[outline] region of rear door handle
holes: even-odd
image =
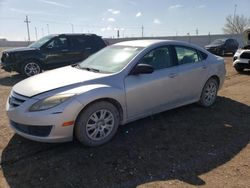
[[[169,77],[171,78],[175,78],[177,75],[177,73],[170,73]]]
[[[207,69],[207,66],[206,65],[202,65],[203,70],[204,69]]]
[[[67,49],[64,49],[60,51],[64,52],[69,52],[69,50]]]

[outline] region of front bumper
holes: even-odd
[[[218,48],[210,48],[206,49],[206,50],[213,54],[218,55],[220,54],[220,49]]]
[[[28,111],[29,107],[36,101],[31,98],[17,106],[11,106],[8,101],[6,105],[7,114],[9,118],[10,122],[10,126],[15,132],[21,136],[31,140],[43,142],[65,142],[73,140],[73,136],[74,124],[67,126],[62,126],[66,122],[75,121],[78,115],[82,108],[82,104],[81,104],[76,100],[71,100],[61,104],[54,108],[47,110],[43,111],[31,112]]]
[[[233,66],[236,67],[241,68],[245,69],[243,68],[248,68],[249,70],[250,66],[250,50],[238,50],[235,54],[233,58]]]
[[[0,68],[6,71],[6,72],[10,72],[18,70],[17,69],[17,68],[16,64],[8,63],[8,64],[1,62],[0,63]]]

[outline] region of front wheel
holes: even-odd
[[[24,75],[28,77],[38,74],[42,72],[42,69],[40,63],[35,60],[30,60],[28,61],[22,65],[21,72]]]
[[[201,106],[208,107],[214,104],[214,103],[216,99],[219,85],[218,86],[218,81],[215,79],[214,78],[210,78],[206,83],[204,87],[203,88],[199,103]]]
[[[245,69],[236,65],[234,66],[236,67],[234,67],[237,72],[242,73],[244,70]]]
[[[112,104],[108,102],[104,101],[100,102],[97,102],[91,105],[80,114],[76,122],[75,129],[75,135],[78,140],[83,144],[87,146],[98,146],[103,144],[109,141],[115,134],[119,125],[119,113],[116,107]]]

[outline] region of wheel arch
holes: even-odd
[[[30,61],[34,61],[38,63],[39,63],[40,67],[41,65],[42,71],[44,69],[44,65],[42,61],[38,58],[32,57],[28,57],[30,58],[26,58],[21,61],[20,66],[20,70],[22,68],[24,64]]]
[[[121,104],[116,100],[112,98],[107,97],[105,98],[101,98],[94,100],[90,102],[81,109],[79,113],[78,113],[76,117],[76,122],[82,112],[84,112],[87,108],[93,104],[98,102],[102,102],[104,101],[108,102],[112,104],[117,108],[119,115],[120,120],[119,118],[120,124],[123,120],[124,116],[124,109],[123,109]]]
[[[212,78],[214,78],[217,82],[219,87],[220,85],[220,80],[219,76],[215,75],[212,75],[212,77],[211,75],[207,81]]]

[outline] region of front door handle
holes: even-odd
[[[177,73],[170,73],[169,77],[171,78],[175,78],[177,75]]]

